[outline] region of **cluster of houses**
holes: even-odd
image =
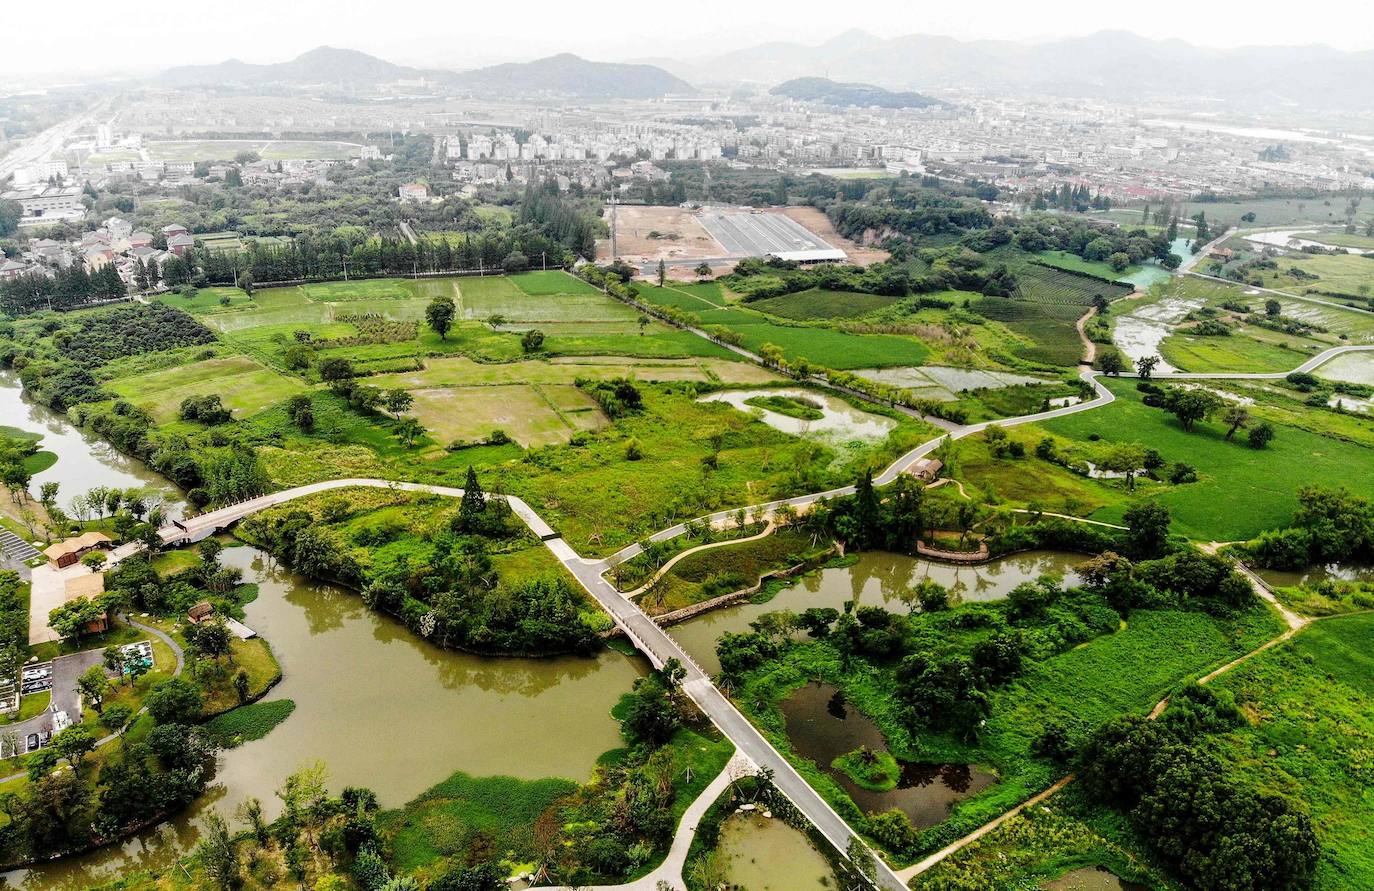
[[[136,287],[136,272],[140,262],[146,267],[156,266],[159,271],[170,257],[183,255],[194,246],[194,239],[184,225],[174,224],[163,227],[159,236],[143,231],[135,231],[131,223],[118,217],[110,217],[97,229],[83,234],[79,240],[63,242],[52,239],[32,239],[19,258],[0,260],[0,280],[6,280],[32,273],[51,274],[57,270],[66,270],[79,263],[89,272],[94,272],[113,263],[125,285]]]

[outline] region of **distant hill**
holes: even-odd
[[[512,98],[554,96],[587,99],[652,99],[668,94],[692,94],[696,90],[685,81],[654,65],[593,62],[568,53],[524,63],[510,63],[460,72],[415,68],[398,65],[359,51],[322,46],[283,63],[252,64],[233,59],[218,64],[174,67],[161,74],[160,84],[175,88],[198,86],[255,87],[273,85],[301,87],[324,84],[344,88],[364,88],[403,79],[424,78],[457,89],[469,90],[477,95]]]
[[[801,101],[811,101],[837,106],[877,107],[890,109],[921,108],[942,104],[940,101],[912,91],[892,91],[873,85],[861,83],[842,83],[819,77],[803,77],[793,79],[772,88],[769,93]]]
[[[435,76],[439,73],[397,65],[359,51],[321,46],[286,62],[266,64],[252,64],[233,59],[218,64],[175,67],[167,70],[159,79],[163,85],[174,87],[211,85],[250,86],[277,84],[302,86],[316,84],[368,85],[422,76]]]
[[[668,94],[692,94],[697,91],[687,82],[654,65],[593,62],[565,53],[525,63],[507,63],[455,74],[449,80],[455,85],[483,95],[517,97],[521,96],[556,95],[588,99],[652,99]]]
[[[948,37],[918,34],[888,38],[851,30],[819,45],[774,41],[722,54],[662,63],[670,70],[697,83],[757,82],[776,83],[821,73],[838,80],[867,82],[895,90],[935,91],[944,88],[967,88],[1129,101],[1159,97],[1193,96],[1241,104],[1245,108],[1270,109],[1278,102],[1308,108],[1367,110],[1374,73],[1374,51],[1348,52],[1326,46],[1250,47],[1223,50],[1196,46],[1180,40],[1155,40],[1117,31],[1032,43],[992,40],[963,41]]]

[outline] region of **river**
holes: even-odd
[[[245,621],[271,643],[285,676],[268,698],[292,698],[298,708],[265,738],[222,753],[213,787],[187,812],[122,844],[31,870],[7,873],[8,882],[32,889],[82,888],[145,868],[165,867],[193,848],[204,815],[213,808],[229,816],[246,797],[260,797],[270,816],[279,810],[274,791],[289,773],[319,758],[328,765],[334,790],[351,784],[372,787],[385,807],[399,806],[460,769],[477,776],[505,774],[527,779],[555,776],[581,781],[590,778],[597,756],[621,743],[610,709],[648,667],[642,659],[605,649],[596,658],[485,658],[435,648],[392,620],[368,610],[356,594],[314,582],[278,566],[269,555],[248,545],[226,548],[222,560],[245,571],[245,581],[259,584],[259,597],[247,605]],[[65,418],[21,399],[15,377],[0,376],[0,410],[5,424],[44,434],[43,448],[56,453],[59,461],[39,478],[59,480],[67,497],[96,484],[149,487],[173,496],[175,489],[137,464],[71,426]]]
[[[74,426],[62,415],[25,396],[17,374],[11,371],[0,371],[0,425],[16,428],[41,435],[40,449],[59,455],[57,464],[33,476],[30,490],[36,493],[43,482],[54,481],[60,483],[58,502],[64,506],[70,504],[71,498],[97,486],[140,489],[163,496],[168,515],[179,518],[182,508],[181,495],[171,482],[150,470],[139,461],[124,455],[107,442],[94,434]]]

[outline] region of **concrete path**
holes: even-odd
[[[514,496],[490,496],[504,499],[519,518],[535,533],[655,667],[661,667],[670,659],[676,659],[687,668],[683,689],[751,764],[772,770],[776,786],[839,852],[846,852],[855,839],[862,841],[827,803],[714,685],[708,675],[671,636],[602,576],[611,561],[584,559],[523,500]],[[198,542],[251,514],[305,496],[348,487],[382,488],[462,498],[461,488],[363,478],[324,481],[267,494],[200,515],[159,531],[164,543]],[[1094,371],[1086,370],[1079,375],[1097,394],[1092,400],[1013,418],[959,426],[914,448],[894,461],[873,479],[876,486],[889,485],[918,460],[937,450],[946,440],[956,440],[996,426],[1011,427],[1075,414],[1109,404],[1116,398]],[[801,510],[823,499],[852,494],[853,485],[745,508],[755,520],[769,518],[784,504]],[[880,857],[874,856],[878,884],[888,891],[902,891],[906,884]],[[1329,350],[1299,367],[1314,367],[1337,354],[1371,347],[1340,347]],[[653,534],[650,540],[663,541],[685,532],[685,522]],[[720,511],[698,519],[712,524],[727,521],[737,513],[737,509]],[[626,559],[636,553],[637,544],[613,555],[613,559]],[[138,549],[125,547],[112,556],[122,559]]]

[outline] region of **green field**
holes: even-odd
[[[930,353],[929,348],[914,338],[887,334],[859,335],[848,334],[828,328],[784,326],[768,321],[766,316],[743,309],[723,308],[698,313],[702,324],[707,327],[717,325],[740,334],[744,348],[757,352],[766,344],[778,345],[789,360],[804,358],[814,365],[843,370],[849,369],[923,364]]]
[[[297,379],[276,372],[242,355],[208,360],[144,375],[117,380],[109,385],[112,391],[150,412],[160,422],[176,420],[182,399],[217,393],[225,405],[234,409],[237,418],[246,417],[304,390],[306,386]]]
[[[1361,299],[1374,295],[1374,258],[1352,254],[1318,255],[1294,252],[1277,258],[1278,271],[1266,270],[1261,273],[1264,286],[1303,293],[1332,292]],[[1292,273],[1293,268],[1301,269],[1304,277]],[[1316,281],[1304,276],[1314,276]]]
[[[776,316],[793,320],[846,318],[862,316],[895,303],[900,298],[874,294],[834,291],[817,288],[749,303],[750,308]]]
[[[1043,423],[1043,427],[1052,433],[1082,442],[1097,434],[1104,442],[1135,442],[1157,449],[1167,461],[1185,461],[1199,470],[1199,482],[1150,491],[1148,495],[1171,509],[1175,531],[1206,540],[1226,541],[1251,538],[1263,530],[1285,525],[1297,506],[1296,491],[1304,485],[1349,486],[1359,485],[1360,468],[1374,467],[1374,451],[1358,444],[1277,423],[1277,438],[1264,450],[1253,450],[1239,440],[1227,442],[1219,420],[1198,424],[1193,432],[1185,432],[1174,417],[1162,410],[1143,405],[1131,380],[1106,381],[1118,398],[1110,405]],[[1092,514],[1095,519],[1119,521],[1120,505]]]
[[[1108,262],[1087,260],[1075,254],[1060,250],[1045,251],[1035,255],[1039,261],[1052,267],[1073,272],[1080,272],[1112,281],[1122,280],[1139,272],[1143,267],[1136,265],[1131,265],[1118,272]]]
[[[999,322],[1012,332],[1029,341],[1028,345],[1019,345],[1013,349],[1018,357],[1032,362],[1060,366],[1076,366],[1083,353],[1083,346],[1078,336],[1075,324],[1086,310],[1081,305],[1041,303],[998,297],[983,297],[970,306],[979,314]]]
[[[1374,638],[1374,616],[1368,613],[1318,621],[1288,642],[1261,655],[1215,681],[1217,686],[1233,692],[1250,725],[1213,740],[1214,750],[1262,788],[1296,797],[1307,805],[1316,827],[1323,852],[1312,888],[1328,891],[1374,887],[1374,810],[1371,806],[1371,740],[1374,736],[1374,656],[1369,645]]]

